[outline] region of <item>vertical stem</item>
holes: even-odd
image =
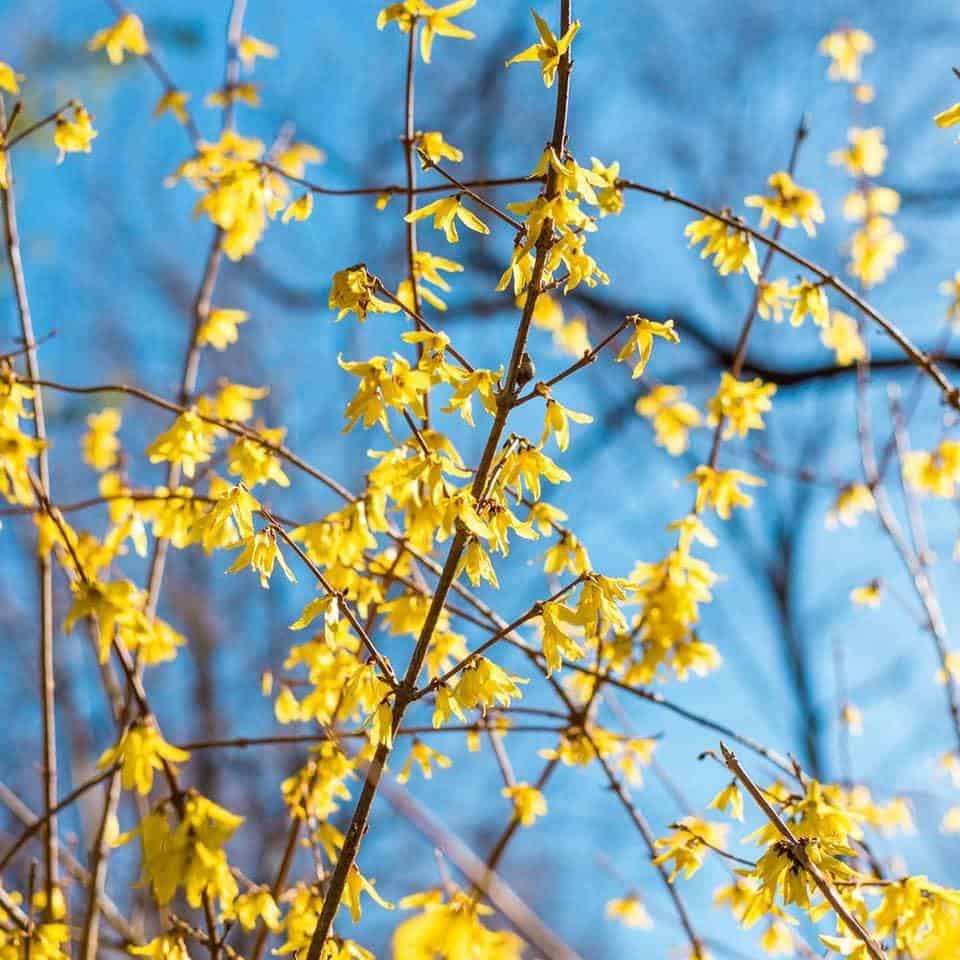
[[[49,813],[56,804],[57,786],[55,692],[53,636],[53,584],[51,555],[38,558],[38,572],[40,603],[39,657],[40,669],[41,724],[43,747],[42,775],[45,823],[44,865],[45,871],[46,915],[50,916],[53,903],[53,891],[58,881],[58,842],[56,818]],[[7,152],[8,189],[2,191],[7,259],[13,283],[28,373],[31,380],[40,379],[40,370],[22,259],[16,212],[12,158]],[[32,401],[35,438],[44,445],[38,456],[39,483],[41,495],[48,503],[50,498],[49,458],[45,447],[47,436],[42,396],[38,388]],[[5,128],[5,104],[0,96],[0,128]]]
[[[385,744],[381,743],[369,765],[366,778],[326,891],[323,905],[305,960],[319,960],[339,907],[349,872],[353,867],[390,750]],[[494,456],[516,397],[517,378],[541,284],[547,256],[553,244],[553,223],[547,220],[538,239],[535,265],[514,343],[505,384],[498,398],[496,414],[472,485],[473,497],[479,497],[486,484]],[[467,541],[467,534],[459,527],[454,536],[405,676],[396,696],[393,717],[394,731],[398,728],[406,709],[415,693],[417,680]],[[558,154],[562,153],[566,138],[571,62],[569,49],[560,60],[552,143]],[[560,0],[561,16],[561,35],[570,28],[572,0]],[[556,197],[558,187],[556,173],[551,169],[547,184],[547,197]]]
[[[415,73],[417,24],[415,21],[408,35],[408,42],[405,85],[404,134],[402,139],[404,150],[406,174],[406,214],[411,214],[416,208],[416,197],[414,192],[417,184],[415,143]],[[422,307],[417,284],[416,267],[417,241],[417,223],[409,219],[406,223],[406,243],[408,278],[411,294],[411,303],[414,313],[419,317],[422,313]],[[424,430],[429,426],[429,398],[424,399],[425,416],[423,420]],[[423,344],[417,343],[416,348],[418,364],[423,357]]]

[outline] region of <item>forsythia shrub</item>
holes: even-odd
[[[820,197],[795,171],[806,128],[798,128],[789,163],[735,209],[718,210],[621,176],[621,162],[596,159],[567,136],[573,56],[591,24],[574,19],[571,0],[560,0],[526,27],[534,42],[505,62],[555,92],[553,116],[543,119],[544,148],[516,177],[494,182],[470,179],[468,158],[439,131],[415,129],[414,76],[438,44],[469,41],[472,0],[392,2],[370,26],[406,35],[405,186],[357,188],[407,237],[407,271],[391,283],[374,261],[344,265],[329,281],[332,321],[377,324],[384,350],[375,356],[324,356],[328,373],[353,385],[342,431],[368,430],[372,457],[363,488],[350,491],[287,446],[284,427],[255,419],[267,388],[221,380],[213,393],[197,392],[203,352],[233,350],[249,314],[215,295],[220,258],[240,261],[268,240],[272,224],[306,221],[327,198],[308,170],[325,158],[317,146],[283,137],[272,147],[241,132],[237,106],[258,107],[262,90],[250,77],[258,59],[278,57],[275,46],[246,33],[234,0],[226,82],[205,96],[224,121],[216,140],[202,137],[191,94],[175,86],[143,21],[126,9],[89,40],[90,51],[115,65],[139,58],[163,85],[154,113],[186,130],[191,154],[170,171],[167,185],[196,193],[196,213],[213,224],[214,241],[195,308],[179,397],[169,401],[132,385],[74,385],[48,379],[34,334],[16,221],[14,172],[22,143],[50,137],[64,166],[95,150],[103,131],[77,98],[32,125],[21,122],[21,95],[44,99],[48,91],[0,61],[0,172],[8,258],[24,348],[0,357],[0,491],[12,514],[33,517],[39,561],[44,808],[39,820],[0,854],[0,958],[91,959],[115,948],[158,960],[289,955],[312,960],[371,958],[356,927],[364,910],[399,910],[393,941],[396,958],[503,960],[551,953],[521,922],[505,930],[492,906],[490,879],[512,837],[551,816],[545,786],[560,766],[597,770],[636,829],[680,919],[687,957],[707,960],[707,941],[684,902],[683,884],[713,857],[731,869],[715,898],[770,955],[947,960],[960,956],[960,893],[925,877],[890,870],[872,852],[870,833],[913,829],[904,798],[876,798],[858,783],[822,783],[754,737],[687,710],[684,716],[717,734],[714,800],[656,837],[629,791],[653,760],[656,741],[604,721],[598,707],[610,690],[678,710],[658,689],[718,670],[725,650],[700,632],[701,610],[725,584],[707,559],[722,527],[764,495],[764,477],[727,465],[726,449],[763,428],[776,407],[776,385],[744,372],[754,319],[789,323],[785,337],[810,324],[840,366],[858,365],[862,392],[869,388],[868,329],[880,327],[952,408],[960,410],[957,389],[942,368],[864,298],[888,278],[907,242],[894,226],[900,197],[882,182],[888,152],[881,127],[857,125],[829,158],[850,180],[842,215],[852,223],[846,281],[797,252],[826,217]],[[303,605],[279,681],[264,677],[279,725],[298,725],[313,744],[300,767],[277,786],[289,813],[288,850],[304,842],[314,854],[309,869],[248,877],[229,862],[231,841],[250,824],[189,785],[190,758],[217,745],[168,743],[151,702],[151,670],[189,648],[189,638],[157,614],[167,550],[201,550],[215,566],[269,589],[278,575],[298,585]],[[562,299],[578,287],[612,282],[589,250],[592,234],[645,194],[681,207],[694,217],[682,232],[719,274],[746,285],[751,302],[731,365],[701,404],[651,373],[685,331],[671,319],[629,314],[593,345],[584,321],[565,317]],[[709,431],[709,457],[690,472],[690,510],[668,524],[670,549],[619,572],[602,569],[550,498],[556,486],[575,482],[562,457],[594,421],[565,402],[566,381],[593,363],[624,363],[643,388],[635,412],[652,426],[651,442],[676,457],[687,452],[692,431]],[[487,733],[502,767],[505,828],[481,872],[455,880],[443,872],[433,889],[404,891],[363,871],[363,836],[377,827],[382,780],[455,776],[442,742],[463,735],[474,751]],[[53,591],[71,594],[63,630],[91,633],[114,698],[116,727],[90,780],[61,797],[56,780]],[[144,450],[122,448],[120,410],[108,404],[87,419],[81,456],[94,475],[87,507],[106,506],[108,524],[96,534],[51,491],[43,397],[61,391],[126,396],[164,411],[168,421]],[[514,332],[497,369],[476,366],[443,328],[445,297],[464,268],[453,258],[463,230],[484,236],[502,230],[515,241],[497,289],[517,303]],[[951,650],[921,549],[901,533],[864,423],[863,475],[844,484],[826,521],[852,528],[874,513],[898,545],[938,657],[954,744],[941,766],[960,785],[959,655]],[[897,449],[907,498],[955,498],[960,477],[960,442],[946,436],[934,450]],[[860,72],[874,41],[859,29],[827,35],[820,46],[861,117],[874,97]],[[55,816],[87,793],[101,798],[95,846],[67,883]],[[509,595],[510,548],[519,539],[542,543],[543,597],[522,611]],[[266,505],[277,489],[318,480],[341,500],[327,515],[293,523]],[[110,854],[128,843],[140,854],[140,895],[152,909],[145,923],[122,912],[134,899],[111,885]],[[506,746],[526,729],[545,738],[540,771],[516,778]],[[532,328],[548,331],[571,362],[540,380],[528,350]],[[606,907],[610,919],[643,930],[653,925],[640,891],[628,884]],[[9,884],[11,862],[37,832],[43,839],[44,861],[27,886]],[[166,467],[165,481],[152,489],[131,484],[128,467],[137,457]],[[746,809],[762,820],[747,857],[732,852]],[[448,434],[461,423],[476,432],[481,454],[464,458]],[[856,605],[882,603],[885,584],[873,579],[852,592]],[[121,833],[117,806],[126,792],[135,794],[139,818]],[[528,436],[516,431],[513,414],[529,404],[543,423]],[[517,186],[522,197],[502,208],[487,198],[491,186]],[[150,560],[142,585],[123,573],[129,552]],[[524,696],[538,684],[554,701],[552,709],[523,708]],[[954,321],[960,313],[960,273],[945,285]],[[853,732],[863,720],[854,703],[843,703],[842,720]],[[934,118],[940,127],[960,126],[958,103]],[[502,665],[506,647],[521,652],[524,669]],[[944,829],[960,830],[959,805],[945,813]],[[417,171],[434,177],[428,190],[417,186]],[[495,607],[478,590],[500,588]]]

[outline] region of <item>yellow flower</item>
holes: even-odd
[[[233,103],[241,102],[253,108],[259,107],[261,102],[258,85],[250,82],[243,82],[227,87],[223,87],[213,91],[206,96],[204,102],[209,107],[215,107],[224,108]]]
[[[674,329],[674,322],[671,318],[664,322],[651,321],[639,315],[632,315],[625,318],[633,323],[633,329],[627,341],[616,356],[617,363],[627,359],[636,350],[638,358],[632,372],[632,379],[636,379],[642,375],[652,353],[654,337],[659,337],[671,343],[679,343],[679,336]]]
[[[195,410],[188,410],[178,416],[170,428],[159,435],[146,449],[151,463],[165,461],[179,463],[188,479],[195,475],[196,465],[210,460],[215,447],[215,426],[202,419]]]
[[[857,324],[853,318],[838,310],[834,310],[831,314],[830,323],[821,332],[820,338],[823,345],[835,351],[836,361],[840,366],[849,366],[866,358],[866,346],[859,332]]]
[[[149,47],[141,20],[135,14],[126,13],[112,25],[97,32],[88,43],[88,50],[95,51],[105,48],[111,64],[116,65],[123,63],[125,52],[142,56],[149,52]]]
[[[558,448],[562,452],[568,448],[569,442],[569,420],[581,424],[593,423],[593,419],[591,415],[572,410],[563,406],[550,395],[550,390],[544,385],[538,385],[536,392],[546,400],[544,429],[540,441],[541,447],[545,444],[551,433],[555,436]]]
[[[892,223],[887,217],[873,216],[853,235],[851,242],[851,260],[847,268],[851,275],[861,280],[865,287],[871,287],[884,281],[889,272],[893,269],[896,260],[906,247],[905,237],[895,230]]]
[[[831,529],[836,527],[839,522],[848,527],[854,527],[862,514],[866,512],[872,512],[876,510],[876,502],[870,489],[865,484],[853,484],[842,489],[838,495],[831,510],[827,513],[826,522],[827,527]]]
[[[904,480],[914,489],[945,499],[951,499],[955,496],[956,486],[960,481],[960,441],[943,440],[933,452],[911,451],[904,456],[903,471]]]
[[[379,905],[388,910],[394,910],[394,905],[383,899],[376,890],[372,882],[362,875],[358,867],[354,864],[350,868],[342,896],[341,902],[347,905],[350,912],[352,921],[356,923],[360,921],[362,912],[360,899],[362,893],[366,893]]]
[[[541,791],[528,783],[519,783],[515,785],[503,788],[501,794],[512,802],[514,807],[514,816],[522,826],[532,826],[538,818],[547,814],[547,801]]]
[[[461,204],[459,195],[449,197],[435,201],[406,215],[403,220],[411,223],[432,215],[434,229],[442,229],[448,242],[455,243],[459,241],[455,220],[458,219],[470,229],[481,234],[489,234],[489,228],[471,211]]]
[[[624,206],[623,190],[618,186],[620,174],[620,163],[615,161],[606,166],[595,157],[591,157],[592,173],[602,181],[602,186],[597,195],[601,218],[610,214],[618,215]]]
[[[248,321],[249,315],[247,311],[233,308],[213,308],[209,312],[197,332],[197,343],[202,346],[209,345],[222,352],[230,345],[237,342],[238,338],[237,326]]]
[[[949,108],[937,114],[934,119],[937,126],[945,128],[953,126],[960,123],[960,103],[957,103]]]
[[[401,309],[398,305],[380,299],[373,295],[377,284],[362,264],[336,272],[333,277],[328,302],[329,308],[338,310],[337,320],[341,320],[348,312],[354,312],[361,323],[366,320],[368,312],[381,313],[395,313]]]
[[[758,288],[757,311],[762,318],[768,320],[772,319],[778,323],[782,322],[784,309],[790,307],[790,302],[793,297],[793,291],[786,279],[780,278],[772,281],[759,281]]]
[[[120,444],[116,434],[121,425],[122,419],[119,410],[108,408],[99,413],[89,415],[86,421],[89,429],[82,438],[83,454],[84,461],[98,471],[108,470],[117,464]]]
[[[324,163],[326,156],[324,151],[306,142],[294,142],[275,156],[275,165],[291,176],[298,177],[303,177],[308,164]]]
[[[862,713],[854,704],[847,703],[841,708],[840,719],[842,724],[849,730],[850,734],[856,736],[861,734],[863,730],[863,720]]]
[[[634,410],[640,415],[650,420],[653,426],[657,445],[663,447],[673,456],[678,456],[684,453],[688,447],[690,430],[702,424],[702,417],[699,411],[691,404],[683,400],[684,388],[671,385],[660,385],[637,399]]]
[[[59,149],[58,164],[63,162],[66,153],[78,152],[91,153],[90,143],[98,134],[92,125],[89,113],[79,104],[74,104],[73,109],[73,119],[68,119],[63,115],[58,116],[55,123],[54,142]]]
[[[561,58],[566,54],[581,25],[579,21],[574,21],[560,39],[555,36],[547,23],[535,11],[531,11],[541,40],[527,48],[506,62],[507,67],[515,63],[539,61],[546,87],[552,87]]]
[[[417,134],[417,144],[422,152],[432,161],[436,163],[443,159],[448,159],[455,163],[463,160],[463,152],[445,141],[440,131],[429,131]]]
[[[424,778],[430,780],[433,775],[432,763],[445,770],[452,765],[452,759],[415,738],[411,747],[411,751],[400,772],[397,776],[397,781],[402,784],[408,783],[414,763],[419,768]]]
[[[708,844],[718,847],[724,846],[729,828],[726,824],[716,824],[691,816],[685,816],[678,821],[673,832],[668,837],[655,840],[655,847],[664,851],[651,860],[656,865],[672,862],[673,869],[669,879],[672,883],[682,872],[685,879],[689,879],[702,867],[704,857],[709,850]]]
[[[721,519],[728,520],[734,507],[750,508],[753,503],[753,498],[739,489],[739,485],[756,486],[763,486],[766,482],[760,478],[736,469],[720,471],[705,465],[700,465],[685,479],[697,482],[695,508],[698,512],[708,507],[713,509]]]
[[[861,176],[876,177],[883,173],[887,155],[887,148],[883,142],[884,132],[882,128],[876,127],[865,129],[854,127],[848,131],[849,149],[832,151],[829,157],[831,163],[844,165],[851,176]]]
[[[19,83],[25,79],[23,75],[18,73],[6,62],[0,61],[0,89],[14,95],[18,95],[20,91]]]
[[[942,282],[939,286],[939,292],[944,295],[950,298],[950,302],[948,306],[946,315],[948,320],[956,324],[960,321],[960,271],[958,271],[951,280]]]
[[[852,602],[857,605],[874,607],[878,606],[881,598],[883,585],[881,580],[875,579],[868,583],[855,588],[851,591],[850,596]]]
[[[853,221],[867,221],[876,216],[884,215],[891,216],[897,213],[900,207],[901,199],[899,193],[894,189],[873,184],[863,184],[848,194],[844,201],[843,208],[843,214],[846,219]]]
[[[831,79],[844,80],[853,83],[860,79],[861,61],[864,55],[871,53],[874,49],[874,42],[871,36],[861,29],[843,29],[829,34],[821,40],[818,49],[822,54],[831,58],[828,75]]]
[[[710,801],[707,808],[722,811],[729,810],[730,816],[737,821],[743,821],[743,798],[736,780],[733,780]]]
[[[169,935],[160,936],[141,946],[131,945],[127,947],[127,952],[133,955],[147,957],[153,960],[191,960],[184,942],[178,935]]]
[[[692,222],[685,227],[684,234],[690,238],[689,246],[693,247],[705,240],[707,241],[701,252],[701,259],[713,255],[713,264],[721,275],[746,271],[752,282],[758,282],[760,269],[753,240],[745,231],[737,229],[713,217],[707,216],[701,220]]]
[[[172,112],[179,123],[186,124],[188,120],[188,113],[186,105],[192,95],[187,92],[176,89],[168,89],[160,98],[154,108],[153,114],[156,119],[168,112]]]
[[[829,322],[829,310],[827,297],[823,284],[815,283],[802,279],[799,284],[790,289],[790,297],[795,301],[790,316],[790,322],[792,326],[796,327],[801,325],[805,317],[809,315],[816,326],[825,327]]]
[[[708,406],[709,414],[708,423],[713,426],[725,421],[724,438],[728,438],[736,434],[743,437],[752,429],[764,429],[762,414],[769,411],[772,405],[770,399],[776,392],[776,385],[763,383],[758,377],[751,381],[741,381],[725,370],[722,374],[720,389],[710,400]]]
[[[269,889],[263,888],[254,888],[237,897],[223,915],[224,920],[237,920],[245,931],[253,931],[257,925],[258,921],[262,920],[268,929],[274,931],[281,929],[281,916],[279,907]]]
[[[394,3],[381,10],[377,18],[377,29],[382,30],[389,22],[396,22],[400,30],[405,33],[409,32],[417,22],[423,24],[420,40],[420,51],[424,63],[431,63],[432,42],[436,36],[465,39],[474,39],[474,33],[450,22],[452,18],[474,7],[477,0],[458,0],[435,9],[424,0],[403,0],[403,2]]]
[[[248,566],[259,573],[261,588],[268,589],[275,564],[279,563],[281,569],[289,582],[296,582],[296,577],[281,554],[276,542],[276,536],[272,528],[267,528],[244,540],[241,545],[241,552],[226,572],[233,574]]]
[[[286,223],[293,219],[299,221],[304,221],[308,219],[312,213],[314,204],[313,194],[307,191],[287,207],[282,216],[282,222]]]
[[[277,57],[278,52],[277,47],[250,35],[241,36],[236,52],[247,71],[252,71],[257,58],[273,59]]]
[[[638,894],[629,894],[625,897],[613,899],[607,902],[605,909],[606,916],[620,920],[625,926],[647,930],[653,928],[653,921]]]
[[[815,191],[803,188],[796,184],[788,171],[780,171],[771,175],[767,184],[776,191],[773,197],[755,195],[747,196],[744,203],[748,206],[761,208],[761,227],[765,229],[771,219],[788,228],[800,224],[809,236],[814,236],[816,231],[815,224],[824,222],[825,216],[819,197]]]
[[[171,765],[189,760],[189,753],[166,742],[152,721],[142,721],[133,724],[125,730],[117,744],[103,753],[98,762],[98,769],[107,769],[116,764],[121,764],[121,779],[123,788],[127,790],[135,789],[142,795],[148,795],[153,786],[154,770],[164,769],[165,763]]]

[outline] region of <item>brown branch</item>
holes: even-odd
[[[722,742],[720,746],[724,764],[745,787],[766,817],[776,828],[787,844],[793,858],[810,876],[839,919],[843,922],[853,935],[862,941],[873,960],[886,960],[886,955],[882,947],[862,925],[844,903],[828,878],[809,858],[804,845],[794,834],[741,765],[736,757]]]
[[[45,917],[52,917],[54,891],[58,882],[58,832],[53,810],[56,804],[57,788],[53,584],[52,560],[49,553],[40,552],[37,561],[40,606],[38,648],[42,743],[43,747],[42,774],[45,819],[44,876],[46,899]],[[39,379],[40,369],[23,264],[17,219],[13,166],[7,155],[7,189],[2,191],[7,260],[13,284],[22,340],[29,348],[26,353],[26,366],[31,379]],[[38,455],[39,488],[43,502],[48,502],[51,494],[47,435],[42,394],[37,390],[32,399],[34,436],[41,448]],[[0,126],[5,126],[5,105],[0,95]]]

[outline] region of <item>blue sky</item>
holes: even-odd
[[[866,73],[878,90],[865,122],[886,127],[891,160],[884,181],[905,194],[898,226],[910,244],[893,278],[871,298],[922,344],[941,337],[944,302],[936,286],[959,268],[958,149],[929,119],[956,99],[960,25],[949,3],[686,0],[681,4],[583,1],[571,106],[570,147],[580,159],[620,160],[624,175],[719,206],[737,206],[787,160],[793,128],[805,113],[812,132],[800,155],[797,180],[820,189],[829,217],[815,240],[792,238],[812,258],[839,270],[848,227],[838,211],[848,181],[825,157],[843,144],[849,119],[844,89],[827,81],[816,42],[838,24],[860,25],[877,39]],[[0,55],[28,75],[25,108],[36,116],[72,95],[84,99],[101,131],[90,157],[69,157],[60,168],[45,135],[15,155],[25,260],[38,333],[57,332],[40,357],[46,374],[69,383],[132,381],[171,396],[179,379],[189,306],[209,240],[209,223],[192,219],[193,191],[161,182],[187,155],[185,138],[172,121],[151,119],[158,84],[140,62],[114,68],[83,50],[86,38],[111,18],[107,6],[90,0],[0,0]],[[833,493],[819,487],[799,501],[795,484],[772,477],[755,518],[725,529],[710,562],[725,575],[702,629],[726,659],[720,674],[665,690],[678,701],[803,757],[801,723],[784,658],[786,632],[761,569],[785,559],[772,531],[790,534],[790,634],[803,651],[826,775],[842,774],[834,717],[834,644],[842,644],[853,697],[864,712],[865,732],[852,745],[854,770],[882,795],[909,790],[924,839],[906,842],[911,868],[957,884],[954,844],[935,835],[950,789],[932,773],[936,755],[950,745],[930,641],[895,604],[873,614],[850,611],[848,590],[875,576],[889,577],[909,592],[892,551],[873,526],[827,534],[822,519]],[[336,433],[353,383],[334,362],[382,350],[383,319],[334,325],[325,299],[332,272],[362,259],[395,283],[404,270],[400,203],[377,214],[368,199],[318,199],[313,219],[300,226],[273,225],[253,258],[225,268],[214,302],[251,311],[240,346],[226,357],[204,355],[201,385],[228,371],[240,382],[271,385],[264,418],[289,427],[288,444],[351,487],[359,486],[369,446],[383,448],[384,437]],[[250,1],[247,30],[279,46],[282,58],[257,69],[264,109],[240,111],[240,131],[269,141],[286,121],[329,156],[313,176],[329,187],[400,181],[404,45],[395,30],[375,31],[376,2]],[[550,788],[550,820],[518,838],[505,862],[505,876],[542,916],[585,955],[605,959],[648,948],[658,957],[682,939],[637,838],[597,778],[565,770]],[[681,515],[690,497],[678,484],[690,467],[653,448],[649,428],[630,414],[612,426],[604,416],[630,402],[635,386],[608,358],[562,392],[563,402],[597,416],[593,428],[577,430],[563,466],[584,478],[556,496],[605,573],[626,574],[637,560],[654,560],[669,544],[663,525]],[[471,175],[512,176],[530,171],[549,133],[552,99],[529,64],[503,71],[502,62],[534,39],[526,3],[481,1],[462,21],[479,35],[475,43],[437,40],[433,64],[418,67],[417,127],[440,130],[468,154],[461,168]],[[743,277],[722,281],[685,246],[683,211],[633,195],[622,217],[605,219],[590,248],[613,281],[585,311],[596,339],[628,310],[689,319],[729,348],[751,295]],[[259,672],[282,656],[285,627],[304,590],[280,585],[267,597],[199,560],[176,557],[172,582],[199,585],[210,601],[205,612],[160,607],[181,628],[207,617],[219,687],[215,707],[229,736],[272,730],[270,705],[258,698]],[[857,479],[852,378],[783,392],[765,439],[776,460],[833,477]],[[137,6],[157,51],[212,137],[220,120],[200,102],[222,77],[226,4],[177,1]],[[508,351],[515,314],[491,293],[512,239],[496,230],[490,240],[465,239],[457,253],[475,266],[457,281],[445,327],[476,362],[498,366]],[[489,756],[470,774],[415,790],[482,855],[507,812]],[[631,720],[642,734],[664,734],[659,758],[695,808],[723,786],[723,774],[695,758],[717,738],[647,705],[630,705]],[[430,849],[412,830],[392,825],[383,803],[361,860],[392,898],[436,880]],[[83,418],[96,404],[50,395],[55,493],[65,500],[90,495],[95,478],[71,467]],[[813,331],[759,324],[750,358],[788,371],[829,361]],[[98,748],[110,737],[86,650],[61,638],[58,662]],[[190,659],[150,679],[166,730],[186,738],[197,693]],[[658,926],[650,933],[625,932],[602,918],[604,900],[624,891],[596,862],[602,853],[647,896]],[[650,371],[658,378],[683,369],[692,398],[703,402],[718,376],[705,352],[688,338],[673,353],[660,350]],[[957,515],[942,504],[927,513],[948,625],[958,617],[950,558]],[[218,780],[228,803],[244,807],[240,778],[289,768],[292,758],[225,755]],[[723,871],[713,865],[685,889],[710,936],[753,949],[705,904]],[[542,587],[534,551],[517,551],[505,613],[521,611]],[[137,452],[165,423],[155,412],[125,407],[124,443]],[[637,796],[657,832],[679,814],[672,797],[653,779]],[[317,518],[336,505],[324,493],[299,482],[277,504]],[[0,535],[0,563],[16,585],[27,527],[9,524]],[[918,446],[938,438],[943,414],[929,390],[911,429]],[[36,740],[33,713],[21,710],[0,735],[4,756]],[[6,277],[0,277],[0,337],[15,337],[16,318]],[[37,797],[29,762],[9,759],[2,775]],[[23,660],[1,680],[7,694],[22,696],[33,669]],[[371,910],[360,939],[377,944],[396,920]],[[543,334],[532,345],[543,373],[565,366]],[[534,744],[517,747],[517,769],[536,771]],[[135,473],[142,483],[159,483],[160,470],[140,462]],[[729,466],[748,464],[742,443],[723,454]],[[875,416],[885,424],[884,384],[875,391]],[[893,346],[873,334],[875,355],[892,356]],[[63,756],[84,748],[64,731]],[[424,232],[428,248],[445,255],[443,240]],[[463,450],[475,457],[477,441],[463,434]],[[277,809],[268,787],[262,803]],[[705,455],[705,433],[693,453]]]

